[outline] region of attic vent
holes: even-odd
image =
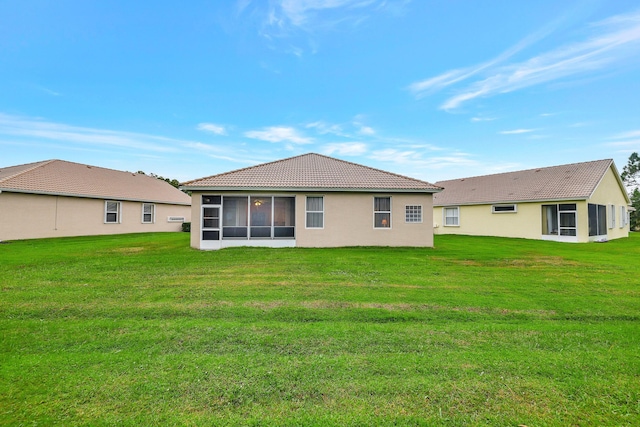
[[[541,170],[542,169],[538,169],[534,172],[540,172]]]

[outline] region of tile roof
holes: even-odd
[[[319,189],[326,190],[359,191],[383,191],[381,190],[408,192],[437,192],[440,188],[427,182],[353,163],[314,153],[307,154],[224,173],[183,183],[183,188],[194,190],[230,189],[271,190]]]
[[[434,196],[434,206],[534,201],[557,200],[580,200],[589,198],[592,194],[608,169],[613,165],[615,172],[615,166],[611,159],[600,160],[497,174],[436,182],[445,189]]]
[[[0,168],[0,191],[72,196],[79,197],[152,202],[186,205],[191,205],[191,197],[162,180],[142,174],[126,172],[59,160],[50,160],[23,165]]]

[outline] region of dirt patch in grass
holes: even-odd
[[[116,253],[121,253],[125,254],[134,253],[139,253],[144,251],[146,249],[143,247],[125,247],[121,248],[115,248],[110,250],[109,252]]]

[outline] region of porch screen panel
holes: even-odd
[[[604,205],[598,205],[598,235],[606,235],[607,233],[607,217],[606,206]]]
[[[606,221],[606,206],[602,205],[588,204],[588,211],[589,236],[603,236],[607,234]]]
[[[262,197],[252,196],[250,199],[250,210],[251,214],[250,217],[251,235],[250,233],[251,238],[271,238],[272,212],[272,197]]]
[[[223,238],[247,238],[248,236],[247,230],[248,222],[248,197],[229,197],[225,196],[223,199]]]
[[[542,205],[542,235],[558,235],[558,218],[557,205]]]
[[[274,238],[291,238],[295,237],[295,197],[274,197],[273,223],[274,229]]]

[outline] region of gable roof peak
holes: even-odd
[[[441,189],[427,182],[316,153],[307,153],[300,155],[252,166],[186,182],[182,184],[183,188],[192,189],[248,189],[283,190],[306,189],[349,190],[354,191],[359,190],[420,191],[433,192]]]

